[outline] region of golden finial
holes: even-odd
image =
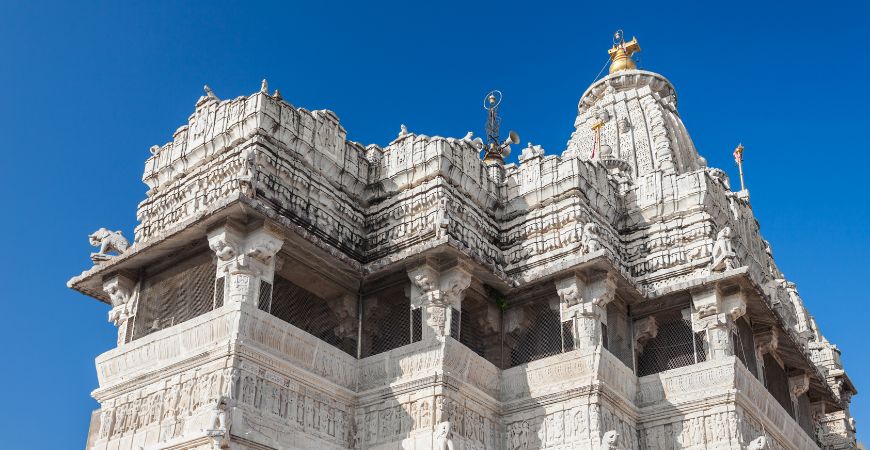
[[[636,64],[632,58],[632,54],[642,51],[635,36],[631,41],[625,43],[623,30],[617,30],[614,34],[614,43],[612,48],[608,50],[610,57],[611,63],[609,71],[610,74],[625,70],[632,70],[636,69]]]

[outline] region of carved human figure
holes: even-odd
[[[327,412],[326,421],[327,421],[326,430],[327,434],[331,436],[335,436],[335,412],[334,408],[329,407]]]
[[[158,392],[150,395],[149,406],[149,416],[147,421],[150,425],[150,423],[156,423],[160,421],[161,416],[162,392]]]
[[[450,422],[441,422],[436,426],[434,434],[434,450],[454,450],[453,439],[453,435]]]
[[[428,400],[425,399],[421,401],[420,410],[420,428],[426,428],[430,426],[430,409]]]
[[[91,259],[95,264],[110,259],[114,256],[108,253],[113,252],[119,255],[128,250],[129,246],[129,242],[123,236],[121,231],[110,231],[105,228],[101,228],[88,236],[91,245],[99,248],[99,252],[91,254]]]
[[[581,251],[584,253],[592,253],[602,249],[600,241],[599,230],[598,225],[592,222],[584,224],[581,239]]]
[[[221,261],[228,261],[236,256],[236,250],[233,245],[228,244],[226,240],[222,239],[216,239],[208,243],[210,248],[216,255]]]
[[[366,439],[366,443],[371,444],[377,441],[378,437],[378,427],[377,423],[378,412],[366,414],[367,432]]]
[[[620,435],[616,430],[610,430],[605,432],[601,440],[600,449],[603,450],[613,450],[617,449]]]
[[[256,387],[253,377],[249,376],[246,376],[243,383],[241,399],[242,403],[253,405]]]
[[[737,265],[737,256],[733,249],[731,238],[732,238],[732,232],[731,228],[726,226],[717,233],[716,240],[713,246],[712,254],[713,260],[710,270],[719,272],[734,269]]]
[[[99,435],[101,439],[107,438],[111,435],[113,424],[114,418],[113,411],[107,408],[101,411],[100,416],[100,428]]]
[[[125,403],[115,408],[115,425],[112,429],[112,435],[121,434],[126,431],[127,421],[127,414],[128,404]]]
[[[586,415],[586,406],[584,405],[576,409],[573,416],[574,434],[578,439],[584,439],[587,437],[588,429],[588,425]]]

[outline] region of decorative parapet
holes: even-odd
[[[96,362],[99,388],[94,395],[100,401],[103,390],[112,389],[130,380],[159,377],[165,375],[165,371],[194,364],[197,358],[210,353],[225,353],[240,318],[239,310],[224,307],[211,311],[173,327],[158,331],[111,350],[97,357]]]
[[[631,402],[636,396],[637,389],[636,378],[632,369],[627,367],[618,358],[599,347],[591,351],[574,350],[501,371],[501,402],[521,408],[525,400],[557,397],[566,395],[570,396],[572,392],[584,389],[588,390],[599,384],[606,386],[612,394]]]
[[[693,445],[697,437],[697,430],[701,432],[700,439],[704,439],[704,430],[711,434],[703,442],[710,443],[724,441],[744,447],[761,435],[766,435],[771,448],[792,449],[818,449],[814,437],[810,437],[758,380],[734,357],[726,357],[638,378],[637,404],[640,409],[641,420],[649,420],[658,425],[648,426],[649,430],[666,424],[671,436],[661,438],[687,446]],[[699,410],[713,413],[692,413]]]

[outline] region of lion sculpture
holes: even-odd
[[[747,447],[747,450],[762,450],[767,449],[767,442],[766,437],[762,435],[755,439],[750,442]]]
[[[610,450],[618,448],[619,433],[615,430],[608,430],[602,437],[600,449],[603,450]]]
[[[129,248],[129,242],[123,236],[121,231],[110,231],[105,228],[100,228],[89,236],[90,244],[95,247],[99,247],[99,252],[91,254],[91,259],[95,264],[99,262],[108,260],[113,256],[108,252],[114,252],[119,255],[124,252]]]

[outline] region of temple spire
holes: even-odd
[[[614,43],[612,48],[608,50],[611,63],[609,73],[612,74],[620,71],[636,69],[636,65],[632,57],[633,54],[642,51],[635,36],[628,43],[624,39],[624,34],[622,30],[617,30],[614,34]]]

